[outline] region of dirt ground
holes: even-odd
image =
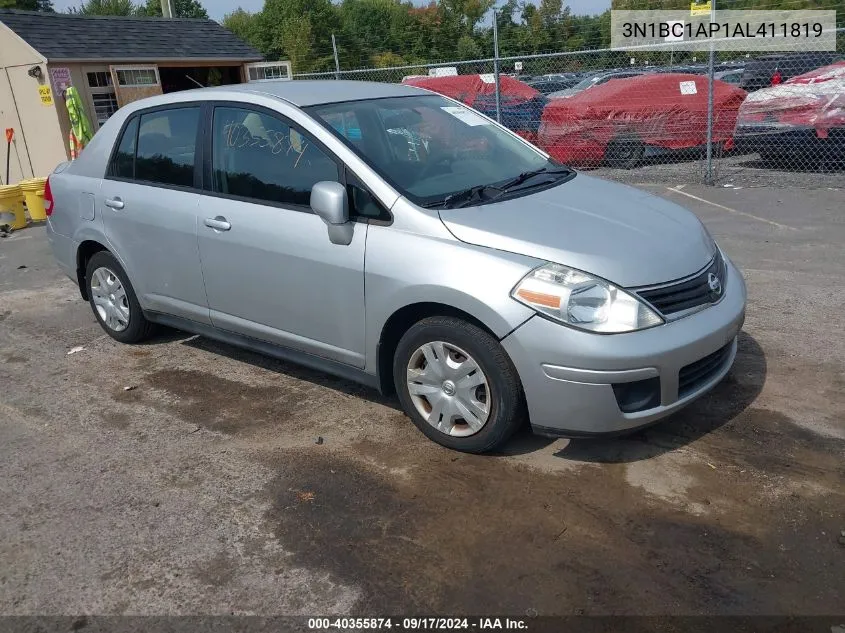
[[[657,426],[628,438],[590,441],[546,440],[522,433],[498,456],[470,456],[444,450],[425,439],[398,410],[395,403],[366,388],[172,330],[141,346],[123,346],[104,335],[74,285],[56,270],[41,227],[28,228],[0,243],[0,614],[430,614],[845,615],[845,200],[842,189],[710,188],[692,185],[672,190],[658,184],[642,186],[694,209],[748,278],[749,309],[734,370],[711,394]]]

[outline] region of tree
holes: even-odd
[[[457,43],[456,50],[457,58],[460,60],[471,60],[481,58],[481,53],[480,48],[476,41],[469,35],[465,35],[460,37]]]
[[[281,23],[278,33],[280,46],[285,52],[290,61],[293,72],[303,72],[306,68],[312,49],[312,29],[310,21],[306,15],[287,18]]]
[[[54,9],[51,0],[0,0],[0,8],[48,12],[54,12]]]
[[[208,15],[206,10],[198,0],[173,0],[173,9],[174,13],[173,17],[184,18],[197,18],[208,19]],[[138,15],[153,17],[162,17],[161,0],[147,0],[146,4],[139,7],[137,11]]]
[[[136,8],[130,0],[84,0],[79,8],[70,7],[67,12],[85,15],[100,15],[123,16],[130,16],[135,14]]]
[[[266,51],[267,45],[261,35],[259,21],[261,17],[257,14],[250,13],[239,7],[234,11],[224,16],[222,23],[224,27],[255,48],[262,51]]]

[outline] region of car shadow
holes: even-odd
[[[765,354],[756,340],[745,332],[741,332],[738,338],[738,351],[734,366],[716,388],[681,411],[645,429],[626,435],[606,438],[584,439],[571,439],[565,447],[554,454],[558,458],[579,462],[602,463],[626,463],[648,459],[684,446],[719,428],[743,412],[757,397],[764,385],[767,371]],[[383,396],[378,390],[322,372],[253,352],[225,343],[175,330],[163,328],[145,344],[151,345],[175,342],[197,349],[342,392],[401,412],[401,406],[395,396]],[[523,455],[539,451],[557,440],[532,434],[527,422],[510,441],[493,455],[502,457]]]
[[[845,171],[845,160],[840,159],[830,160],[814,160],[795,158],[791,159],[787,158],[774,163],[762,160],[758,154],[749,154],[747,159],[737,161],[733,166],[745,168],[793,173],[837,173]]]
[[[574,439],[554,455],[560,458],[578,462],[601,463],[628,463],[649,459],[675,450],[692,443],[704,436],[717,430],[738,416],[754,402],[764,386],[767,372],[767,365],[764,351],[757,341],[747,333],[741,332],[738,338],[738,351],[733,367],[725,378],[710,392],[680,411],[651,426],[629,435],[606,439]]]
[[[376,389],[325,373],[238,347],[201,336],[193,336],[182,341],[183,345],[252,365],[259,368],[277,373],[339,391],[360,398],[401,411],[399,403],[395,398],[384,396]],[[184,333],[180,333],[175,339],[184,338]]]

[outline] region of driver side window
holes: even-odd
[[[339,181],[338,167],[334,160],[305,134],[277,117],[254,110],[244,108],[219,106],[214,108],[212,142],[213,187],[215,192],[239,197],[309,208],[311,188],[319,181]]]

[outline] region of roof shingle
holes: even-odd
[[[260,53],[214,21],[202,19],[96,16],[24,11],[0,9],[0,21],[50,61],[91,60],[116,61],[160,61],[181,59],[255,61],[264,59]]]

